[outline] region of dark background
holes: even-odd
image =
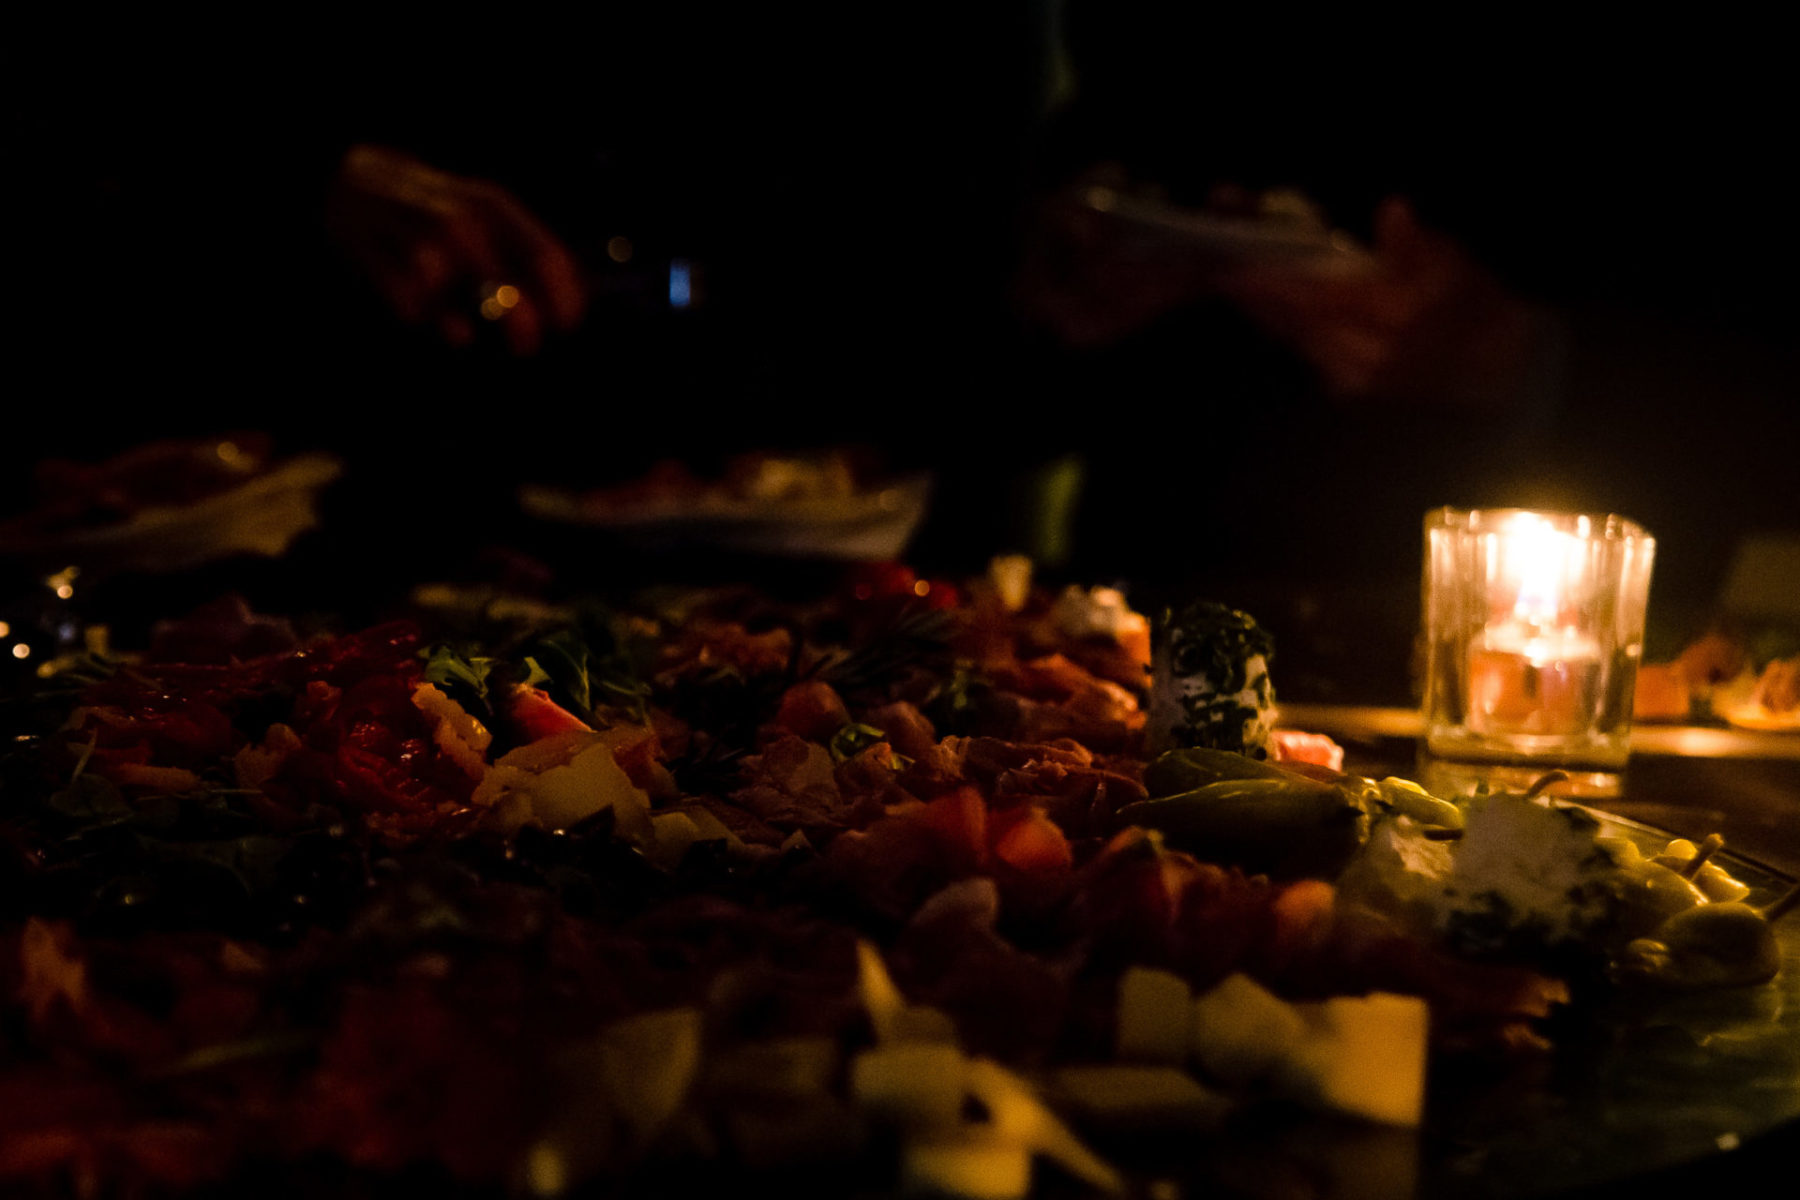
[[[352,459],[342,552],[389,558],[404,544],[441,559],[474,527],[498,530],[517,482],[624,480],[668,453],[707,463],[738,449],[860,443],[939,473],[938,501],[918,556],[957,570],[1022,543],[1020,494],[1043,465],[1077,455],[1084,491],[1060,568],[1071,576],[1279,597],[1307,583],[1309,606],[1360,596],[1383,615],[1408,602],[1424,509],[1438,504],[1546,504],[1626,512],[1659,533],[1658,600],[1699,621],[1743,532],[1793,526],[1795,225],[1787,164],[1794,111],[1775,30],[1704,17],[1590,30],[1477,16],[1394,26],[1147,2],[922,6],[853,14],[811,5],[602,5],[581,19],[497,10],[429,23],[324,11],[201,22],[30,20],[6,51],[11,189],[7,508],[28,503],[30,464],[47,455],[97,458],[148,437],[247,426],[272,430],[286,449],[331,447]],[[1027,319],[1013,290],[1036,199],[1100,161],[1190,204],[1219,182],[1300,187],[1358,235],[1381,196],[1405,193],[1521,296],[1547,304],[1568,324],[1568,353],[1552,405],[1501,418],[1328,400],[1305,362],[1221,302],[1189,305],[1105,347],[1073,349]],[[585,325],[522,362],[489,343],[456,353],[389,320],[323,236],[323,194],[344,148],[359,140],[400,145],[443,167],[501,180],[556,227],[590,270],[596,296]],[[693,311],[670,312],[659,290],[672,257],[697,263],[705,291]],[[621,231],[639,248],[625,268],[600,252]]]

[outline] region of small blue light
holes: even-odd
[[[676,309],[685,309],[690,305],[692,298],[691,266],[686,259],[675,259],[670,262],[668,293],[669,305]]]

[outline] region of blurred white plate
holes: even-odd
[[[640,545],[658,548],[695,547],[761,555],[884,561],[901,557],[925,515],[931,487],[930,475],[917,474],[847,496],[786,499],[739,499],[707,493],[684,499],[661,498],[634,502],[605,501],[571,490],[529,485],[520,491],[520,505],[528,515],[547,521],[607,531]]]
[[[33,528],[27,519],[0,531],[0,553],[50,570],[73,564],[86,570],[167,572],[185,570],[201,564],[241,554],[279,557],[300,534],[318,526],[317,496],[322,489],[341,475],[344,465],[335,456],[308,453],[289,459],[228,489],[191,503],[144,508],[126,520],[103,526],[48,532]]]

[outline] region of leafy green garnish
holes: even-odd
[[[420,652],[426,663],[423,679],[438,687],[458,702],[466,711],[483,718],[491,719],[493,712],[489,695],[489,681],[499,661],[494,658],[466,653],[447,645],[439,644]]]
[[[620,632],[610,611],[595,607],[578,614],[573,624],[532,634],[506,648],[486,655],[448,644],[436,644],[420,654],[426,663],[424,679],[441,688],[476,717],[489,720],[494,717],[493,696],[504,693],[503,683],[542,688],[569,711],[585,716],[602,704],[625,708],[640,722],[646,719],[651,687],[643,680],[636,647]]]
[[[316,1047],[322,1038],[318,1033],[307,1030],[279,1030],[230,1041],[206,1045],[192,1051],[161,1070],[159,1074],[165,1078],[200,1072],[254,1060],[304,1052]]]
[[[574,711],[584,713],[591,711],[593,704],[593,682],[589,671],[597,657],[577,630],[567,629],[543,636],[532,643],[530,652],[524,660],[532,679],[561,692],[573,705]]]
[[[526,646],[522,663],[528,674],[526,682],[542,687],[572,711],[585,715],[601,704],[627,709],[637,721],[647,720],[651,688],[642,676],[630,642],[615,628],[609,614],[595,612],[574,626],[537,637]]]
[[[116,785],[100,775],[78,772],[67,787],[50,795],[45,803],[47,808],[69,823],[78,833],[132,821],[138,816],[138,809],[126,802]]]
[[[828,749],[834,761],[841,762],[884,740],[886,736],[884,730],[865,724],[852,722],[844,725],[830,739]]]
[[[891,623],[873,632],[860,646],[823,659],[811,672],[811,677],[831,685],[841,692],[882,688],[919,669],[947,670],[953,657],[950,642],[954,629],[954,617],[946,610],[910,606],[900,611]]]
[[[84,650],[69,653],[41,665],[37,672],[40,692],[73,693],[109,678],[124,665],[126,660],[103,652]]]

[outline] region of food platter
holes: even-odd
[[[1418,1133],[1291,1112],[1249,1112],[1217,1136],[1152,1153],[1144,1187],[1176,1188],[1180,1195],[1367,1197],[1410,1197],[1416,1200],[1555,1198],[1655,1194],[1678,1178],[1726,1187],[1756,1179],[1744,1148],[1795,1136],[1800,1126],[1800,935],[1792,926],[1781,931],[1783,970],[1776,982],[1750,991],[1693,994],[1673,1001],[1626,997],[1587,1013],[1558,1031],[1559,1056],[1531,1071],[1494,1073],[1466,1063],[1439,1067],[1431,1076],[1428,1119]],[[1764,902],[1789,890],[1792,878],[1734,854],[1729,867]],[[1649,852],[1669,840],[1666,831],[1596,811],[1608,834],[1630,837]]]
[[[1420,1184],[1420,1196],[1552,1196],[1644,1181],[1683,1166],[1703,1166],[1719,1181],[1730,1177],[1729,1153],[1800,1122],[1800,927],[1777,925],[1782,949],[1782,974],[1761,988],[1666,998],[1622,997],[1565,1034],[1564,1044],[1574,1046],[1544,1079],[1485,1087],[1482,1083],[1444,1079]],[[1793,879],[1744,856],[1729,855],[1730,872],[1753,887],[1752,900],[1765,904],[1793,887]],[[1649,853],[1669,839],[1666,831],[1597,811],[1607,831],[1630,837]]]
[[[369,628],[300,635],[285,650],[237,655],[228,621],[213,653],[178,662],[70,660],[33,696],[8,698],[5,831],[14,890],[0,944],[11,1055],[0,1067],[0,1115],[17,1135],[0,1155],[0,1177],[48,1196],[77,1182],[94,1194],[204,1194],[285,1179],[283,1195],[406,1193],[424,1184],[470,1196],[670,1194],[760,1179],[801,1195],[977,1194],[919,1166],[917,1130],[870,1118],[886,1093],[855,1081],[884,1038],[988,1079],[975,1115],[953,1113],[952,1174],[969,1163],[968,1123],[1026,1112],[1043,1138],[1065,1066],[1112,1065],[1123,975],[1140,965],[1178,971],[1197,994],[1237,969],[1316,987],[1333,929],[1328,888],[1250,876],[1176,853],[1111,814],[1143,793],[1143,649],[1112,591],[1005,588],[998,576],[949,582],[890,567],[851,573],[834,596],[800,606],[735,587],[685,592],[634,610],[579,601],[478,607],[427,633],[432,608]],[[1374,1122],[1278,1092],[1201,1094],[1122,1125],[1075,1105],[1062,1117],[1105,1166],[1031,1142],[1029,1194],[1181,1196],[1553,1196],[1720,1156],[1800,1117],[1800,923],[1779,923],[1782,971],[1769,983],[1681,995],[1602,991],[1542,1021],[1551,1053],[1434,1056],[1419,1127]],[[1733,849],[1722,859],[1762,904],[1793,881]],[[1599,813],[1600,828],[1652,853],[1668,838],[1653,827]],[[1398,978],[1367,959],[1346,988]]]

